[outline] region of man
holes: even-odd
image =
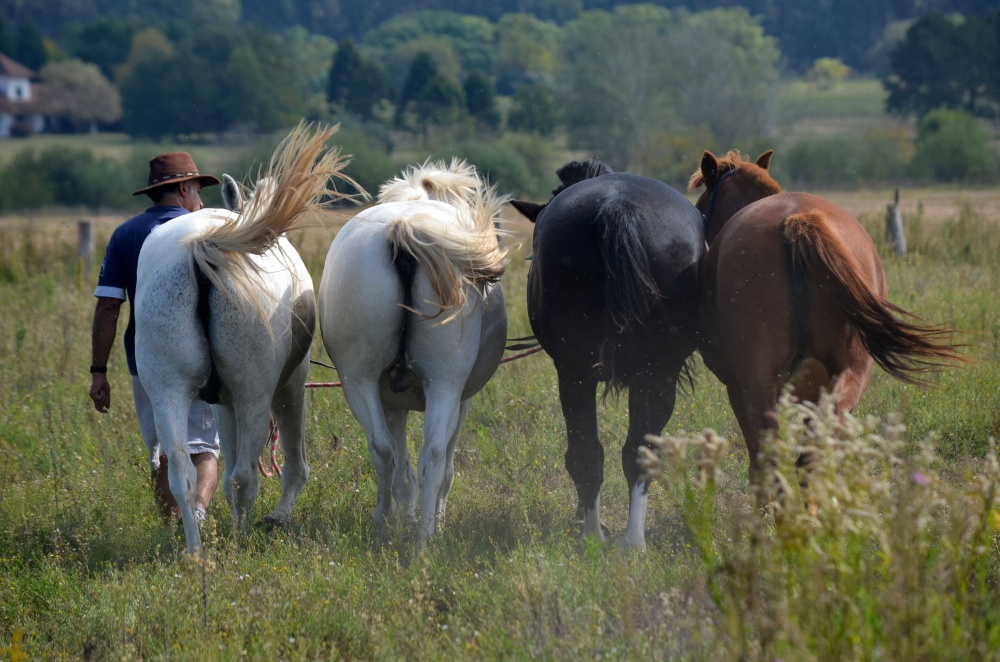
[[[202,187],[220,184],[216,177],[199,173],[191,156],[184,152],[174,152],[151,158],[147,185],[132,195],[146,194],[155,205],[117,227],[109,240],[95,293],[97,299],[92,332],[91,398],[98,412],[107,413],[111,403],[111,389],[107,377],[107,364],[116,333],[121,304],[127,298],[130,305],[130,315],[124,338],[125,353],[132,380],[133,397],[141,432],[149,453],[151,474],[159,509],[165,521],[178,518],[179,511],[169,487],[166,456],[162,455],[154,424],[152,405],[136,372],[134,302],[139,254],[144,241],[154,228],[177,217],[203,208],[200,193]],[[217,486],[219,445],[217,432],[209,404],[197,400],[189,411],[188,434],[188,450],[197,474],[195,514],[202,520]]]

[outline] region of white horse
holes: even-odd
[[[301,124],[278,146],[266,174],[267,184],[238,211],[204,209],[163,224],[151,233],[140,254],[135,305],[137,370],[153,404],[156,432],[168,461],[169,486],[180,508],[188,551],[201,550],[200,532],[193,512],[196,474],[185,447],[186,413],[197,396],[212,402],[225,463],[223,488],[240,530],[249,522],[258,490],[257,460],[268,438],[269,411],[274,410],[285,458],[280,500],[266,521],[285,523],[308,475],[304,442],[305,386],[316,316],[312,280],[300,257],[282,233],[302,226],[322,206],[325,196],[344,197],[329,188],[332,177],[340,176],[347,159],[323,148],[337,127],[312,132]]]
[[[327,255],[319,292],[321,330],[325,347],[336,365],[350,409],[365,431],[378,482],[373,519],[380,537],[397,522],[393,500],[410,523],[416,520],[417,486],[407,449],[406,423],[409,410],[424,411],[424,444],[417,463],[421,497],[417,552],[440,527],[454,474],[453,453],[472,396],[484,386],[498,367],[505,345],[507,324],[505,300],[499,279],[506,265],[506,253],[500,247],[496,228],[506,199],[480,180],[473,166],[454,160],[449,164],[425,163],[382,185],[377,204],[357,215],[339,231]]]

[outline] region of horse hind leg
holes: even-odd
[[[212,407],[219,436],[221,455],[224,460],[222,482],[224,495],[227,503],[232,509],[233,501],[231,482],[232,472],[235,465],[236,452],[237,428],[235,413],[231,405],[223,405],[217,404]]]
[[[427,390],[427,402],[424,425],[424,443],[418,461],[418,474],[421,494],[420,501],[420,519],[417,543],[417,554],[423,549],[437,531],[437,516],[442,489],[447,494],[445,485],[448,474],[448,450],[454,439],[459,433],[464,411],[461,400],[461,387],[450,388],[432,384]]]
[[[187,449],[188,412],[191,402],[176,398],[163,400],[155,408],[155,424],[162,451],[167,458],[167,470],[170,489],[180,511],[188,554],[194,554],[202,551],[202,547],[199,526],[194,512],[197,478],[197,474]]]
[[[629,392],[629,428],[627,438],[622,450],[622,467],[629,488],[630,502],[628,523],[621,542],[625,549],[642,549],[645,545],[645,526],[648,498],[649,480],[642,480],[642,470],[639,464],[639,448],[648,445],[645,439],[647,434],[661,434],[672,414],[675,403],[677,381],[680,371],[679,367],[675,374],[660,381],[652,380],[631,386]]]
[[[253,403],[238,404],[234,407],[237,424],[237,438],[235,455],[232,459],[233,468],[229,475],[230,505],[237,522],[237,530],[245,530],[252,520],[253,510],[259,490],[259,478],[257,470],[257,462],[268,440],[269,421],[270,415],[268,402],[255,399]],[[230,464],[230,458],[226,458],[226,463]]]
[[[567,451],[565,455],[565,466],[576,486],[578,498],[577,518],[582,520],[582,534],[603,541],[605,537],[600,518],[600,493],[603,480],[604,450],[598,436],[595,394],[596,382],[590,379],[580,379],[561,371],[558,377],[560,401],[567,429]]]
[[[306,418],[305,376],[309,364],[303,363],[293,376],[279,390],[272,402],[272,407],[280,435],[280,442],[285,459],[281,479],[281,492],[278,502],[272,512],[262,519],[265,524],[271,526],[276,525],[283,526],[287,524],[296,500],[307,482],[309,471],[306,454],[305,434]]]
[[[403,409],[384,408],[386,422],[395,444],[395,459],[392,477],[392,498],[408,524],[416,524],[416,511],[418,491],[416,477],[411,464],[407,443],[407,427],[408,411]]]
[[[353,415],[365,432],[369,452],[375,472],[377,484],[376,501],[372,516],[377,538],[386,539],[395,521],[391,487],[397,461],[395,437],[389,428],[379,393],[379,384],[362,373],[354,374],[345,368],[340,373],[344,386],[344,394]]]
[[[457,426],[448,444],[446,453],[444,478],[437,496],[436,514],[437,532],[442,531],[446,512],[448,496],[455,476],[454,457],[456,447],[470,404],[470,400],[463,400],[461,404]]]

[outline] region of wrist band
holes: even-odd
[[[90,374],[99,373],[107,373],[107,366],[102,367],[91,365],[90,368]]]

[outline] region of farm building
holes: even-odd
[[[44,87],[38,84],[38,77],[35,72],[0,52],[0,137],[23,136],[41,132],[45,130],[44,97]]]

